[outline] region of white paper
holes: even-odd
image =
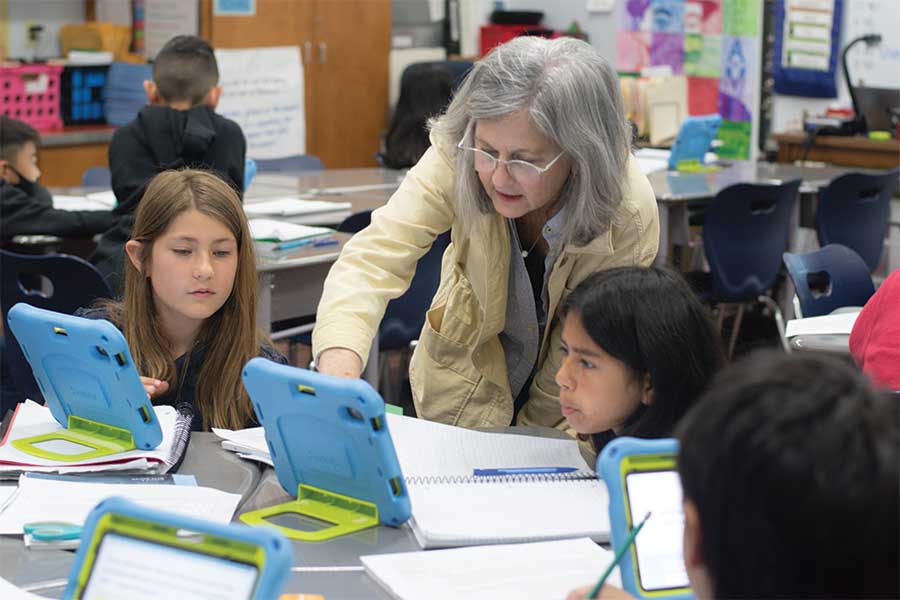
[[[123,497],[145,507],[196,518],[200,506],[204,519],[223,524],[230,523],[242,496],[206,487],[192,486],[145,484],[113,484],[74,482],[34,478],[24,475],[19,478],[19,490],[12,503],[0,513],[0,534],[22,535],[25,523],[45,521],[60,521],[82,525],[91,510],[101,501],[112,496]]]
[[[39,467],[47,467],[49,471],[62,473],[84,465],[93,465],[98,470],[106,470],[100,466],[111,461],[122,462],[131,459],[141,459],[164,464],[172,449],[176,416],[175,408],[171,406],[158,406],[154,407],[163,435],[160,445],[155,450],[136,450],[84,460],[77,463],[67,463],[46,459],[22,452],[12,446],[11,442],[15,440],[64,430],[51,415],[49,408],[28,400],[18,406],[15,416],[3,444],[0,448],[0,472],[23,470],[32,466]],[[110,465],[111,469],[122,467],[114,467]]]
[[[247,156],[257,159],[281,158],[305,153],[305,120],[303,70],[298,46],[246,49],[219,49],[215,50],[220,76],[220,85],[223,90],[217,109],[218,113],[237,122],[241,127],[247,142]]]
[[[285,241],[294,240],[333,233],[333,230],[327,228],[310,226],[269,219],[250,219],[249,224],[251,235],[254,240],[272,240]]]
[[[106,191],[90,193],[86,194],[87,199],[91,201],[104,206],[111,210],[116,206],[117,202],[114,192],[111,189]]]
[[[53,209],[71,211],[109,211],[110,207],[83,196],[55,195],[52,198]]]
[[[849,312],[822,316],[791,320],[787,322],[785,335],[789,338],[801,335],[840,334],[849,335],[860,312]]]
[[[2,577],[0,577],[0,598],[7,600],[46,600],[46,598],[24,590],[16,586]]]
[[[324,213],[342,213],[352,209],[352,202],[332,202],[321,200],[306,200],[295,197],[282,197],[256,202],[249,202],[244,205],[244,212],[249,217],[271,216],[276,217],[291,217],[305,215],[320,215]]]
[[[172,0],[144,0],[144,26],[145,52],[148,59],[152,59],[173,36],[180,35],[197,35],[199,31],[199,2],[180,2]]]
[[[600,547],[587,538],[511,545],[481,546],[456,549],[362,556],[361,561],[369,574],[396,597],[402,600],[417,600],[423,598],[434,600],[492,600],[497,598],[536,599],[562,599],[575,588],[594,583],[614,557],[613,553]],[[608,583],[621,587],[621,579],[618,568],[609,576]]]

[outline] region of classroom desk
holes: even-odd
[[[219,438],[210,432],[193,432],[186,456],[178,472],[182,474],[192,474],[197,478],[197,484],[243,495],[239,511],[258,486],[262,471],[256,463],[238,458],[235,454],[221,449]],[[0,536],[0,575],[20,587],[46,583],[49,587],[31,590],[48,597],[60,598],[74,558],[74,552],[55,550],[30,550],[25,547],[21,537]]]
[[[709,201],[723,188],[738,183],[760,183],[777,184],[797,178],[802,179],[801,194],[815,193],[836,177],[852,170],[863,171],[868,169],[852,169],[845,167],[804,167],[787,164],[744,161],[735,161],[718,171],[707,173],[684,173],[665,171],[654,172],[647,174],[658,203],[660,223],[660,243],[655,265],[667,265],[671,258],[670,253],[672,244],[685,245],[689,242],[688,207],[691,202]],[[797,250],[797,235],[799,226],[800,206],[798,201],[792,216],[788,245],[791,251]]]
[[[362,555],[422,551],[408,523],[398,528],[381,526],[324,542],[307,543],[294,541],[294,562],[290,579],[284,593],[306,593],[323,595],[326,600],[345,600],[363,598],[386,600],[393,598],[385,590],[365,573],[359,559]],[[267,468],[257,489],[238,513],[246,512],[288,501],[292,499],[280,485],[273,469]],[[564,432],[555,429],[538,427],[502,427],[482,429],[489,432],[557,438],[569,438]]]

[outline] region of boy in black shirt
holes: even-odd
[[[112,185],[118,204],[113,213],[116,222],[103,235],[91,260],[104,275],[114,291],[121,292],[123,284],[124,246],[131,236],[134,212],[148,182],[157,174],[165,170],[189,167],[211,170],[242,194],[246,143],[239,125],[213,112],[222,91],[218,84],[218,69],[214,53],[208,43],[198,37],[182,35],[172,38],[159,52],[153,64],[153,81],[143,82],[149,105],[143,108],[135,119],[115,132],[109,150]]]
[[[51,194],[37,182],[41,173],[37,163],[37,148],[40,142],[40,136],[34,128],[24,122],[0,114],[0,239],[6,241],[17,235],[43,234],[64,237],[90,237],[107,229],[113,223],[110,211],[71,211],[54,209]]]

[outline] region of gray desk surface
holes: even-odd
[[[184,461],[178,473],[195,475],[199,485],[215,488],[242,495],[242,503],[248,499],[259,483],[261,471],[256,463],[242,460],[232,453],[222,450],[217,437],[212,433],[194,432]],[[66,579],[74,559],[74,552],[54,550],[28,550],[19,536],[0,536],[0,576],[21,587],[45,583],[58,583],[45,589],[31,590],[49,597],[60,597],[65,584],[60,582]]]
[[[846,356],[850,356],[849,343],[849,335],[843,334],[811,334],[797,336],[790,338],[789,343],[791,348],[796,351],[826,352]]]

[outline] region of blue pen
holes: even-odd
[[[274,247],[274,251],[279,251],[312,245],[315,247],[327,245],[334,243],[338,243],[338,241],[331,238],[321,239],[323,238],[308,238],[294,241],[284,242]]]
[[[516,468],[500,468],[474,469],[472,474],[476,477],[491,477],[517,475],[531,475],[564,474],[576,472],[580,469],[575,467],[520,467]]]
[[[339,244],[339,240],[331,238],[325,239],[317,239],[313,244],[314,247],[320,247]]]

